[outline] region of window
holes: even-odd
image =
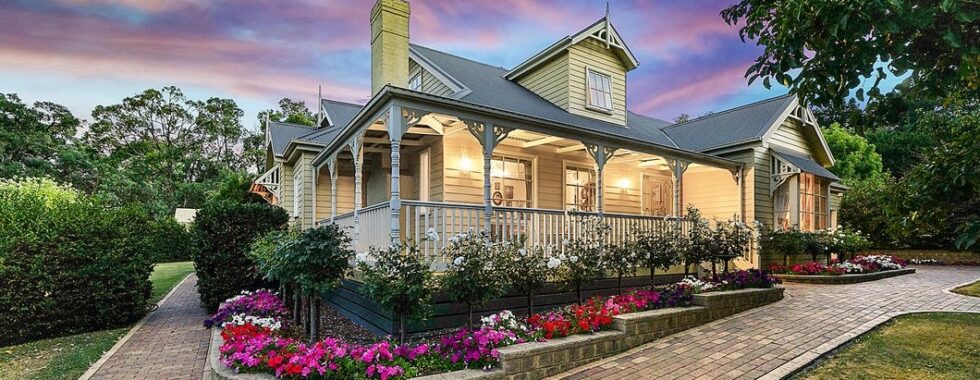
[[[603,110],[612,110],[611,89],[611,76],[604,74],[589,69],[587,70],[588,90],[588,106],[599,108]]]
[[[788,230],[794,224],[792,220],[791,201],[791,181],[786,181],[777,188],[773,196],[775,217],[774,222],[774,230]]]
[[[296,170],[293,176],[293,213],[292,217],[297,218],[301,217],[302,196],[303,178],[303,172],[300,170]]]
[[[491,162],[491,200],[494,206],[511,207],[532,207],[533,176],[532,161],[526,159],[502,156],[493,156]]]
[[[826,181],[812,174],[804,172],[800,174],[800,205],[799,228],[803,231],[810,231],[826,229],[828,224],[828,185]]]
[[[422,74],[421,70],[415,74],[410,78],[408,86],[410,90],[418,91],[422,91]]]
[[[566,165],[564,178],[565,186],[564,196],[565,198],[565,206],[566,210],[584,211],[588,212],[595,211],[596,201],[596,187],[597,177],[594,169],[586,167]]]

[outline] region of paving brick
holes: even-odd
[[[766,378],[778,379],[806,366],[819,356],[897,315],[913,311],[967,311],[980,312],[980,299],[947,293],[944,289],[980,278],[980,267],[917,267],[917,273],[857,284],[829,285],[786,284],[785,299],[773,304],[753,309],[651,342],[615,357],[603,364],[613,369],[619,378],[749,379]],[[608,376],[608,372],[591,373],[588,365],[556,376],[554,378],[596,379]],[[630,365],[641,362],[643,366]]]

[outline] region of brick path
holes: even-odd
[[[660,379],[777,379],[782,378],[807,365],[821,355],[897,315],[913,311],[961,311],[980,312],[980,298],[956,295],[942,290],[980,278],[980,267],[918,267],[916,274],[851,285],[786,285],[785,299],[774,304],[748,311],[658,340],[616,356],[560,374],[554,378],[581,379],[655,378]]]
[[[187,280],[183,281],[164,303],[149,315],[145,322],[98,370],[90,379],[188,379],[201,380],[203,376],[210,335],[202,326],[203,320],[207,317],[200,305],[198,294],[195,287],[197,279],[193,273]]]

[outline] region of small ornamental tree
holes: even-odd
[[[592,216],[582,221],[580,233],[576,239],[564,241],[564,253],[558,257],[562,262],[561,278],[566,287],[575,290],[578,303],[583,303],[582,287],[605,275],[605,267],[603,257],[603,252],[606,248],[606,242],[611,228],[597,217]]]
[[[506,282],[516,292],[527,298],[527,316],[533,315],[533,299],[535,291],[545,285],[550,275],[554,273],[560,263],[557,258],[551,258],[545,255],[545,249],[540,246],[530,249],[524,248],[522,243],[512,241],[503,243],[493,246],[499,251],[505,265],[503,269],[505,274]]]
[[[296,285],[298,289],[309,301],[309,322],[308,327],[311,342],[318,340],[318,327],[320,298],[322,294],[335,288],[350,268],[350,263],[355,257],[350,245],[351,240],[338,225],[331,223],[307,230],[277,246],[274,252],[275,260],[279,270],[276,274],[283,282]]]
[[[384,248],[372,247],[369,253],[358,253],[356,257],[357,269],[363,277],[360,292],[383,307],[392,310],[399,322],[399,341],[404,343],[406,334],[406,319],[423,320],[431,313],[431,298],[435,288],[429,262],[419,250],[417,244],[412,243],[404,246],[394,245]]]
[[[639,263],[637,251],[633,249],[631,244],[625,244],[623,245],[608,245],[604,251],[604,261],[607,265],[607,269],[616,274],[617,278],[617,284],[618,294],[623,295],[623,291],[622,280],[624,276],[631,275],[635,275],[638,268]]]
[[[686,246],[686,238],[676,223],[669,223],[662,231],[634,230],[635,241],[631,245],[642,265],[650,270],[650,287],[655,286],[655,270],[660,269],[666,271],[681,261],[681,249]]]
[[[441,280],[442,290],[448,295],[451,300],[464,304],[468,314],[468,326],[473,326],[473,309],[481,306],[491,299],[504,293],[506,277],[502,269],[506,266],[499,256],[500,249],[493,247],[486,233],[475,233],[471,232],[457,235],[451,238],[448,245],[443,249],[443,255],[447,263],[447,267]]]
[[[727,261],[744,255],[750,247],[752,236],[752,232],[746,224],[736,219],[731,219],[727,221],[718,221],[716,224],[715,236],[716,240],[717,257],[725,261],[727,271]]]
[[[709,222],[701,216],[700,211],[696,208],[692,206],[687,206],[686,219],[691,223],[688,234],[688,246],[683,255],[685,277],[689,274],[691,265],[698,265],[703,262],[712,258],[716,248],[716,243],[714,233],[709,226]]]

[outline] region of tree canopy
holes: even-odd
[[[835,164],[830,170],[839,177],[847,184],[870,179],[881,176],[883,168],[881,156],[875,150],[874,145],[868,144],[867,140],[842,128],[838,123],[833,123],[829,127],[823,128],[822,132],[835,158]]]
[[[980,29],[976,26],[980,18],[980,3],[967,0],[926,1],[922,0],[821,0],[799,1],[764,0],[742,0],[721,12],[724,21],[733,26],[741,24],[739,33],[742,40],[753,40],[765,50],[745,72],[750,83],[761,77],[766,88],[775,83],[786,85],[809,103],[820,105],[839,105],[854,89],[858,100],[865,100],[865,87],[870,83],[866,94],[874,97],[881,94],[880,82],[890,75],[901,76],[910,73],[914,91],[923,96],[976,98],[980,84]]]

